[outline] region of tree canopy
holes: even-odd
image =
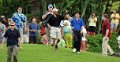
[[[69,10],[69,14],[71,15],[75,13],[73,12],[79,11],[81,13],[81,17],[83,18],[86,25],[87,27],[88,23],[87,20],[89,17],[91,13],[95,13],[98,19],[97,25],[98,29],[97,29],[99,32],[101,25],[101,18],[102,14],[106,13],[109,14],[114,10],[118,10],[116,11],[120,12],[120,0],[0,0],[0,15],[5,15],[7,17],[11,17],[12,15],[16,10],[18,6],[20,6],[24,8],[23,13],[24,11],[24,15],[25,13],[29,19],[32,16],[36,16],[41,17],[43,14],[47,9],[48,4],[51,4],[49,3],[53,4],[53,6],[58,8],[60,11],[60,13],[64,13],[65,10]]]

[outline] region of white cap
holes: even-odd
[[[60,11],[56,8],[54,8],[53,11]]]
[[[70,22],[68,20],[64,20],[64,24],[66,24],[67,23],[70,27]]]

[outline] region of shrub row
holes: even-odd
[[[96,52],[101,53],[102,51],[102,35],[100,34],[98,34],[94,36],[87,36],[87,39],[88,51],[92,52]],[[117,33],[112,33],[112,35],[109,42],[108,43],[115,52],[120,52],[120,49],[118,47],[117,37]]]

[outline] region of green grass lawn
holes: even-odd
[[[18,57],[18,61],[21,62],[120,62],[120,57],[103,56],[102,55],[98,53],[84,52],[79,53],[81,54],[73,53],[71,49],[63,48],[59,48],[58,50],[54,51],[53,47],[49,46],[39,45],[41,44],[35,45],[24,44],[22,50],[19,51]],[[7,52],[5,47],[2,49],[0,49],[0,62],[6,62]]]

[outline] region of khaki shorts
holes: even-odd
[[[50,34],[51,38],[54,38],[61,39],[61,28],[57,27],[51,27]]]

